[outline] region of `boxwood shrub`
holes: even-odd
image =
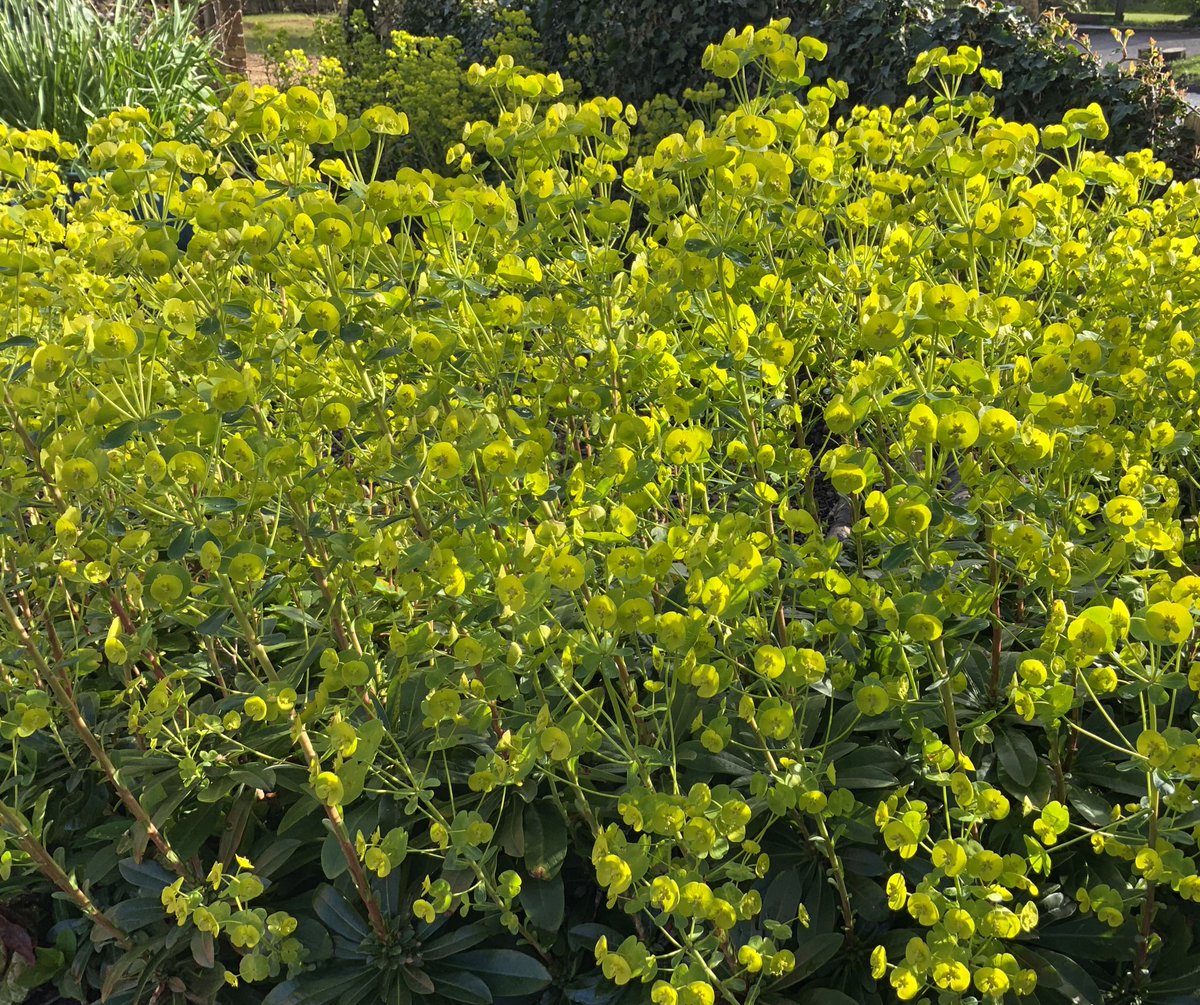
[[[1073,109],[1044,129],[992,116],[998,77],[974,49],[922,53],[911,75],[928,97],[833,115],[847,89],[811,81],[825,46],[778,23],[730,34],[703,55],[738,106],[716,123],[694,122],[632,161],[633,108],[615,97],[564,103],[561,79],[498,62],[470,73],[499,111],[469,126],[447,172],[375,173],[383,148],[407,128],[404,112],[376,106],[351,119],[308,88],[236,88],[191,145],[129,109],[92,125],[92,178],[68,192],[52,134],[0,133],[3,413],[0,460],[0,819],[6,990],[41,985],[40,1000],[301,1005],[428,1002],[708,1004],[1191,1002],[1200,971],[1193,935],[1200,914],[1196,475],[1200,185],[1176,183],[1149,151],[1110,158],[1100,108]]]

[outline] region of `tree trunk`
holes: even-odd
[[[1124,23],[1125,17],[1126,0],[1115,0],[1114,13],[1114,18],[1117,23]]]
[[[220,64],[225,72],[246,76],[247,62],[243,25],[243,0],[207,0],[201,9],[201,26],[216,37]]]
[[[1019,5],[1032,20],[1038,20],[1040,16],[1040,11],[1039,0],[1018,0]],[[1122,2],[1122,0],[1117,0],[1117,2]]]

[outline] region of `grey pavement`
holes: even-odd
[[[1108,26],[1080,24],[1077,29],[1080,35],[1086,36],[1088,47],[1106,63],[1120,62],[1125,56],[1136,60],[1140,48],[1148,47],[1152,39],[1160,48],[1183,48],[1188,57],[1200,55],[1200,30],[1136,29],[1127,43],[1123,54],[1121,43],[1114,39]],[[1192,106],[1200,109],[1200,93],[1186,92],[1187,99]]]

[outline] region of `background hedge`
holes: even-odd
[[[484,58],[482,41],[494,32],[499,11],[523,9],[539,36],[539,61],[580,82],[583,93],[616,94],[640,104],[661,95],[677,100],[707,82],[698,62],[706,45],[730,29],[777,16],[791,17],[793,31],[820,37],[831,51],[822,72],[848,83],[857,103],[898,103],[921,90],[907,82],[908,69],[919,52],[938,46],[979,45],[1008,82],[998,100],[997,113],[1011,119],[1043,124],[1057,121],[1066,109],[1098,102],[1105,110],[1113,129],[1106,148],[1118,153],[1152,146],[1182,177],[1196,173],[1194,132],[1186,123],[1189,107],[1160,68],[1148,66],[1129,76],[1065,45],[1066,21],[1032,22],[1021,8],[995,0],[965,3],[954,0],[812,0],[531,0],[495,3],[488,0],[381,0],[371,13],[380,36],[398,28],[419,35],[453,34],[463,40],[466,60]]]

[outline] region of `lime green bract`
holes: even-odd
[[[1200,185],[1175,185],[1149,152],[1114,160],[1090,149],[1108,130],[1099,108],[1078,109],[1047,130],[994,119],[983,91],[959,95],[968,75],[1001,87],[976,50],[925,53],[913,71],[931,99],[831,117],[843,87],[811,81],[824,47],[779,23],[731,34],[704,57],[738,105],[716,123],[695,122],[631,162],[632,110],[616,98],[564,104],[561,80],[499,61],[470,75],[499,105],[496,120],[468,123],[448,173],[374,174],[383,142],[407,128],[403,110],[373,109],[352,120],[307,88],[236,88],[193,145],[158,134],[145,113],[121,111],[91,126],[92,179],[69,192],[51,134],[0,134],[0,358],[5,374],[0,450],[0,805],[4,873],[13,891],[61,893],[44,975],[88,1002],[106,994],[225,1002],[620,1001],[681,1005],[930,1001],[1168,1000],[1194,986],[1199,865],[1196,466]]]

